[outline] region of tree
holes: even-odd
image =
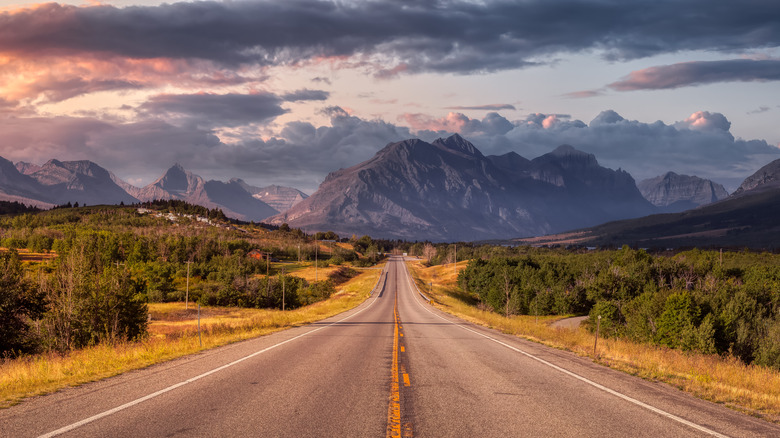
[[[437,252],[436,248],[430,243],[426,243],[424,247],[423,248],[423,257],[430,262],[432,258],[436,256]]]
[[[656,342],[671,348],[679,348],[687,350],[695,349],[697,342],[697,327],[700,311],[687,291],[683,291],[671,294],[667,299],[664,309],[658,321],[658,329],[656,335]]]
[[[37,343],[31,329],[32,322],[40,318],[45,308],[45,297],[35,285],[25,279],[22,272],[21,263],[16,250],[0,254],[0,356],[8,355],[12,356],[22,353],[34,352]]]

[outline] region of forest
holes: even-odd
[[[335,285],[357,274],[351,266],[368,266],[377,262],[385,248],[368,237],[341,239],[332,232],[312,236],[286,226],[271,230],[259,225],[227,221],[220,210],[211,210],[177,201],[158,201],[142,206],[94,206],[77,208],[64,206],[42,212],[28,212],[0,217],[0,357],[11,357],[48,351],[63,352],[99,343],[143,339],[146,335],[148,302],[184,301],[188,300],[206,305],[270,308],[281,308],[284,294],[284,308],[290,309],[328,298],[335,290]],[[317,257],[318,266],[341,265],[330,277],[312,283],[290,274],[290,270]],[[208,218],[210,222],[199,221],[197,217]],[[322,239],[332,241],[323,247]]]
[[[618,250],[596,251],[570,251],[549,249],[519,248],[502,250],[513,254],[472,259],[458,277],[460,287],[472,295],[478,306],[506,315],[590,315],[585,324],[591,330],[595,330],[597,317],[601,316],[599,329],[602,336],[621,337],[676,349],[735,356],[744,362],[780,369],[780,256],[768,253],[703,251],[695,249],[672,254],[651,255],[645,251],[624,247]]]

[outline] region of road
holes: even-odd
[[[415,436],[422,437],[470,436],[488,437],[521,436],[555,437],[620,436],[780,436],[780,427],[689,396],[665,385],[645,381],[595,365],[592,361],[473,325],[436,310],[417,293],[400,258],[393,258],[388,264],[379,290],[358,308],[327,320],[217,349],[46,396],[33,398],[0,412],[0,436],[167,437],[184,436],[349,437]]]

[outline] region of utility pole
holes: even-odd
[[[270,296],[270,276],[269,272],[270,260],[270,253],[265,253],[267,264],[266,283],[267,281],[267,291],[266,296]]]
[[[284,267],[282,267],[282,311],[286,310],[285,309],[285,278]]]
[[[190,267],[191,261],[187,261],[187,277],[186,284],[185,305],[185,310],[188,309],[188,297],[189,287]]]
[[[454,248],[454,273],[457,280],[457,246],[455,243]]]
[[[319,281],[318,280],[318,246],[316,236],[315,238],[315,282]]]

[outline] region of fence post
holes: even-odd
[[[598,358],[597,350],[598,338],[599,340],[600,325],[601,315],[598,315],[597,322],[597,327],[594,344],[594,356],[597,360]]]
[[[199,301],[197,306],[198,316],[198,328],[199,344],[201,348],[202,346],[201,330],[200,317],[200,306]]]

